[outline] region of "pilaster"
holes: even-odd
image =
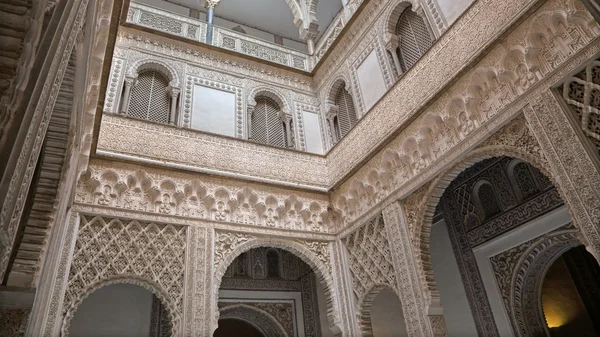
[[[58,224],[52,234],[48,247],[48,251],[54,253],[47,255],[42,271],[39,284],[25,335],[33,337],[45,336],[59,336],[61,327],[63,308],[63,304],[67,287],[69,272],[73,256],[80,220],[78,213],[71,211],[67,217],[68,221],[65,225]]]
[[[533,100],[523,110],[529,126],[547,160],[553,181],[560,191],[577,226],[580,230],[587,250],[599,260],[600,252],[600,174],[596,168],[580,137],[569,120],[556,96],[551,90],[547,90]]]
[[[338,324],[340,331],[333,331],[338,336],[360,336],[360,330],[357,319],[358,315],[357,308],[354,298],[352,288],[352,279],[350,273],[349,261],[347,256],[347,252],[342,242],[339,239],[332,244],[333,260],[333,266],[334,270],[333,274],[337,295],[337,306],[340,312],[339,322]]]
[[[395,201],[384,208],[382,212],[391,252],[393,264],[396,270],[397,287],[401,302],[407,328],[409,336],[446,336],[446,327],[440,306],[435,308],[428,306],[427,301],[423,295],[419,277],[415,254],[410,239],[410,235],[407,221],[403,205],[399,201]]]

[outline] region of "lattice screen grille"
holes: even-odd
[[[576,122],[583,133],[589,140],[591,145],[595,147],[596,154],[600,156],[600,62],[597,60],[590,64],[582,71],[569,79],[563,84],[562,91],[562,97],[568,105]]]
[[[412,67],[431,46],[432,42],[431,38],[424,20],[409,7],[402,13],[396,27],[397,34],[400,38],[400,54],[401,66],[404,66],[403,72]]]
[[[338,132],[339,137],[338,140],[342,138],[356,125],[357,121],[356,113],[352,98],[346,89],[342,86],[336,95],[335,102],[339,109],[338,114],[338,121],[339,134]]]
[[[275,101],[267,97],[261,96],[256,98],[256,105],[252,114],[252,139],[260,143],[282,147],[286,147],[287,145],[284,123],[282,121],[279,116],[280,109]]]
[[[170,102],[167,90],[169,83],[168,79],[158,71],[151,70],[141,72],[138,76],[137,83],[133,86],[127,115],[133,117],[161,123],[168,123],[170,116]]]

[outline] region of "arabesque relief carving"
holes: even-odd
[[[126,210],[167,215],[174,215],[190,218],[265,227],[313,232],[330,233],[335,231],[334,217],[328,209],[327,196],[303,192],[291,193],[283,189],[267,188],[258,184],[235,183],[231,180],[231,185],[224,185],[224,180],[206,177],[200,178],[191,174],[183,174],[176,176],[169,172],[152,169],[139,170],[139,167],[127,165],[116,167],[107,162],[92,161],[89,170],[81,178],[78,184],[75,203],[95,205]]]

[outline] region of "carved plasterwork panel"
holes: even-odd
[[[171,321],[175,330],[180,319],[183,308],[186,239],[187,231],[186,227],[89,216],[81,215],[81,221],[70,270],[63,308],[64,318],[63,333],[67,332],[70,321],[81,302],[92,292],[107,284],[123,282],[137,284],[151,289],[169,309]]]
[[[353,285],[353,289],[359,308],[362,308],[362,304],[365,300],[365,296],[369,294],[374,287],[385,285],[397,292],[397,287],[395,270],[392,263],[390,249],[383,219],[381,215],[364,225],[355,232],[344,238],[343,241],[349,253],[349,258],[350,262],[349,267],[352,275]]]
[[[190,170],[238,177],[253,180],[274,182],[280,185],[295,186],[324,191],[326,186],[326,160],[321,156],[264,145],[228,137],[219,136],[192,130],[179,129],[172,126],[150,123],[144,121],[113,115],[104,115],[98,140],[98,152],[105,156],[151,163],[174,168],[186,168]]]
[[[289,190],[237,181],[228,181],[213,177],[149,168],[140,170],[139,166],[124,164],[115,165],[110,162],[96,160],[91,162],[88,172],[82,176],[78,184],[75,199],[76,203],[169,216],[175,216],[219,222],[236,223],[251,226],[305,231],[309,232],[330,233],[335,232],[335,225],[327,207],[328,200],[326,195],[295,191],[291,195]]]
[[[583,242],[590,253],[598,260],[600,253],[600,233],[597,225],[600,218],[600,198],[598,194],[600,187],[600,177],[593,160],[577,132],[569,121],[567,114],[553,92],[547,90],[533,100],[531,105],[526,107],[524,111],[531,131],[539,142],[540,147],[548,158],[548,169],[553,173],[550,177],[560,189],[562,197],[567,205],[577,227],[581,230]]]
[[[30,310],[26,309],[14,309],[2,308],[0,311],[0,335],[7,337],[21,337],[25,335],[25,331],[27,326],[27,321],[30,314]]]

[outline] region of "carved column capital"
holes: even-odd
[[[177,87],[173,87],[169,86],[168,91],[172,98],[173,97],[178,97],[181,91],[181,89]]]
[[[204,8],[205,7],[207,9],[212,8],[216,8],[220,2],[220,0],[206,0]]]
[[[133,86],[138,78],[130,76],[125,76],[125,77],[124,81],[125,85]]]
[[[327,104],[326,108],[325,112],[326,111],[325,115],[327,119],[328,120],[333,121],[336,116],[338,115],[339,111],[339,107],[336,105],[329,103],[325,103]]]
[[[394,53],[399,46],[400,41],[400,37],[394,34],[392,34],[388,32],[385,36],[385,47],[389,52]]]

